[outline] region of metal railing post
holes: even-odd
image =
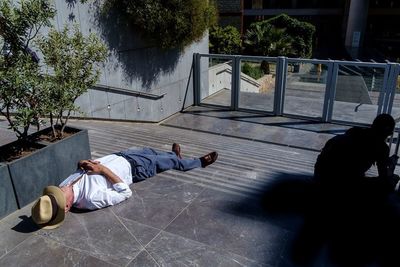
[[[193,58],[193,91],[194,89],[193,94],[194,100],[193,98],[194,106],[199,106],[201,101],[200,74],[201,76],[200,63],[200,54],[198,53],[194,53]]]
[[[327,77],[326,90],[325,88],[324,103],[323,107],[322,120],[323,122],[327,122],[328,120],[329,107],[331,106],[331,90],[333,90],[332,83],[333,74],[334,66],[334,61],[332,60],[331,59],[328,65]]]
[[[333,109],[335,98],[336,92],[336,88],[338,76],[339,67],[339,63],[335,62],[333,62],[332,77],[329,82],[330,83],[329,88],[329,107],[328,105],[327,113],[326,122],[331,122],[332,120],[333,113]]]
[[[389,89],[388,85],[390,84],[391,74],[391,67],[390,63],[387,63],[385,67],[384,77],[383,84],[382,88],[381,88],[378,100],[378,109],[377,114],[386,113],[388,106],[389,93]]]
[[[287,65],[286,57],[280,56],[282,57],[278,57],[276,69],[275,84],[274,106],[274,111],[273,109],[274,114],[279,116],[283,114],[284,95],[286,79],[286,68],[287,70],[286,63]]]
[[[238,110],[239,103],[240,83],[241,70],[240,67],[240,56],[235,56],[232,62],[232,66],[231,91],[231,110]]]
[[[399,75],[400,69],[400,64],[391,63],[390,66],[390,70],[391,70],[387,85],[387,92],[389,92],[388,96],[386,100],[387,100],[386,110],[383,112],[391,114],[392,109],[394,100],[396,93],[397,83],[397,79]]]

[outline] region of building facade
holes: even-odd
[[[252,22],[263,20],[284,13],[303,21],[311,22],[316,28],[314,47],[314,58],[331,58],[340,59],[344,58],[368,60],[373,59],[380,61],[387,59],[395,62],[400,56],[400,32],[397,20],[400,14],[400,0],[338,0],[332,1],[310,0],[217,0],[220,13],[220,23],[223,27],[228,24],[237,26],[243,34]]]

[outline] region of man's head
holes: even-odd
[[[374,120],[371,127],[379,137],[386,138],[392,134],[394,130],[395,126],[395,122],[392,116],[388,114],[379,114]]]
[[[44,188],[43,195],[36,201],[31,210],[32,216],[33,221],[40,227],[46,229],[52,229],[56,228],[60,226],[64,220],[65,216],[66,199],[63,191],[59,187],[55,186],[48,186]]]
[[[44,229],[53,229],[59,227],[62,223],[65,217],[65,213],[69,211],[73,204],[74,196],[72,186],[64,186],[60,188],[56,186],[49,186],[44,189],[43,194],[36,202],[33,206],[31,212],[33,221],[40,227]]]
[[[68,185],[66,186],[60,187],[61,190],[64,194],[66,200],[65,211],[66,212],[68,212],[71,208],[73,204],[74,198],[73,186],[72,185]]]

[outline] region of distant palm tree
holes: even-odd
[[[286,34],[285,29],[277,28],[269,24],[254,23],[250,27],[245,34],[245,38],[244,43],[247,49],[251,54],[263,56],[289,56],[294,53],[294,49],[292,47],[293,40],[290,36]]]
[[[244,42],[247,51],[253,55],[264,56],[270,56],[274,57],[279,56],[289,56],[294,54],[294,49],[292,48],[293,38],[286,34],[285,29],[277,28],[269,24],[253,23],[247,31],[245,35]],[[269,63],[264,60],[261,63],[261,67],[265,74],[269,74],[270,70]]]

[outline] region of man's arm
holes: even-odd
[[[378,171],[380,177],[391,177],[394,175],[394,171],[399,157],[396,155],[392,155],[394,156],[388,157],[385,161],[379,162],[377,163]]]
[[[109,168],[97,161],[90,160],[86,160],[81,162],[80,167],[87,171],[89,171],[89,174],[99,174],[104,176],[110,183],[114,184],[119,183],[123,183],[122,179],[109,169]]]
[[[117,204],[131,197],[132,192],[127,184],[123,180],[107,167],[97,161],[88,160],[82,163],[82,169],[88,171],[88,174],[97,174],[101,175],[107,179],[112,185],[114,190],[99,190],[94,193],[91,197],[90,201],[90,205],[85,206],[85,208],[90,209],[97,209],[102,208],[108,206]]]

